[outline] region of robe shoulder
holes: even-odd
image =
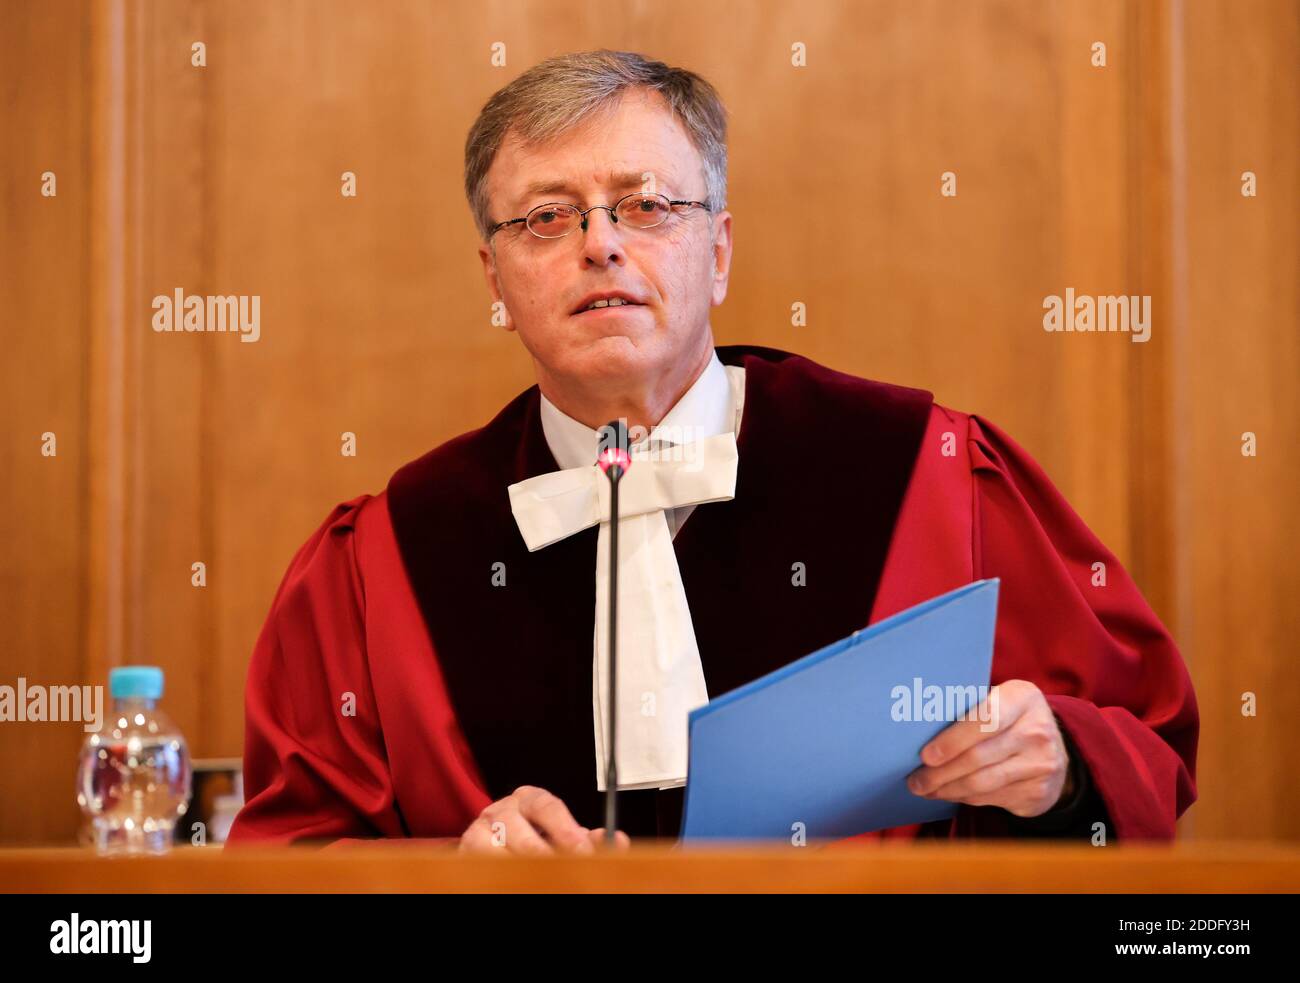
[[[466,827],[479,791],[473,787],[473,770],[439,679],[433,654],[405,580],[382,494],[359,496],[335,507],[295,554],[279,586],[251,657],[245,691],[244,806],[233,823],[228,842],[234,845],[251,841],[345,840],[412,836],[450,841]],[[402,657],[422,666],[428,688],[424,720],[415,724],[401,715],[381,725],[380,706],[389,687],[421,683],[400,661]],[[399,805],[398,792],[409,774],[420,771],[420,783],[404,790],[420,803]],[[425,754],[423,770],[411,759],[416,748]]]
[[[368,687],[357,693],[356,681],[365,673],[364,599],[353,537],[358,511],[370,498],[362,496],[336,506],[295,554],[282,579],[254,649],[245,689],[244,805],[233,824],[228,841],[232,845],[251,840],[284,842],[401,833],[393,808],[392,789],[382,757],[376,755],[376,734],[367,733],[367,721],[374,721],[373,707],[355,705],[369,700]]]
[[[1199,717],[1190,676],[1175,643],[1118,559],[1085,524],[1033,458],[1009,436],[986,419],[935,404],[900,515],[871,620],[876,620],[975,579],[1001,578],[992,682],[1027,679],[1043,690],[1073,751],[1083,762],[1096,808],[1082,810],[1073,832],[1091,836],[1096,821],[1119,839],[1173,838],[1176,820],[1196,798],[1194,773]],[[952,825],[952,835],[1013,835],[1032,832],[1033,825],[998,809],[963,807]],[[1053,814],[1046,814],[1041,827],[1052,828]]]

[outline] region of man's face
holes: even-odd
[[[493,299],[505,302],[509,330],[515,330],[534,359],[543,388],[573,386],[597,390],[661,378],[683,360],[698,362],[711,344],[709,309],[725,299],[731,252],[730,213],[713,215],[698,206],[677,206],[662,225],[645,230],[611,222],[611,213],[603,208],[588,212],[586,232],[579,227],[560,239],[538,239],[520,223],[500,229],[493,238],[494,253],[485,246],[479,248]],[[493,223],[524,216],[534,206],[550,202],[612,206],[624,195],[642,190],[660,193],[674,200],[705,201],[706,187],[701,159],[686,133],[656,93],[634,89],[608,115],[602,114],[545,147],[523,148],[513,133],[508,134],[489,172],[487,186]],[[640,304],[575,314],[590,294],[616,291],[630,295]]]

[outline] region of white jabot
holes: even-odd
[[[727,432],[739,434],[745,389],[745,372],[742,366],[723,366],[715,351],[702,374],[650,433],[645,442],[661,438],[676,443]],[[540,400],[540,416],[545,437],[556,463],[563,469],[588,466],[594,463],[598,438],[597,431],[564,414],[542,393]],[[667,518],[673,538],[694,509],[694,504],[667,510]]]
[[[702,374],[645,439],[632,445],[632,465],[620,481],[618,736],[618,788],[667,788],[685,784],[687,765],[687,713],[709,701],[698,647],[672,540],[697,504],[734,498],[737,461],[736,443],[744,402],[744,368],[722,365],[715,352]],[[593,717],[597,789],[604,790],[608,670],[608,587],[609,481],[595,465],[598,432],[566,415],[541,395],[541,420],[545,437],[561,470],[509,486],[512,510],[530,552],[597,524],[595,631],[593,641]]]

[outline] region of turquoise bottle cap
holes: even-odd
[[[157,699],[162,697],[164,676],[161,668],[154,666],[128,666],[111,669],[109,679],[111,697],[117,699],[132,698]]]

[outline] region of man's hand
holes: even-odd
[[[605,831],[603,827],[592,830],[578,824],[562,800],[546,790],[531,786],[521,786],[510,795],[488,805],[461,836],[457,851],[465,853],[494,853],[505,852],[518,854],[591,853],[605,845]],[[631,846],[627,833],[616,831],[615,848],[623,851]]]
[[[908,787],[917,795],[978,806],[998,806],[1020,817],[1033,817],[1045,813],[1074,793],[1069,780],[1069,757],[1057,721],[1040,688],[1027,680],[1010,680],[993,687],[972,718],[954,722],[921,750],[923,766],[909,776]]]

